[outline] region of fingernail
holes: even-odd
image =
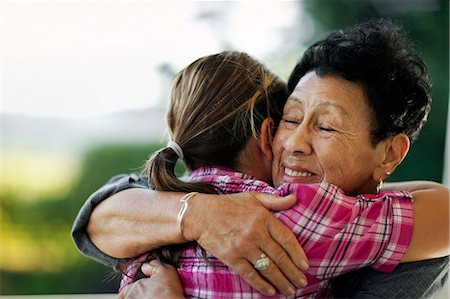
[[[301,287],[305,287],[308,283],[306,279],[305,278],[301,278],[300,280],[299,278],[299,282]]]
[[[152,270],[152,265],[151,267],[150,263],[145,263],[141,266],[141,270],[144,272],[148,272]]]
[[[288,289],[288,295],[290,296],[295,295],[295,289],[291,287]]]
[[[301,265],[300,265],[302,270],[305,271],[309,268],[309,265],[307,261],[303,260],[302,262],[301,260]]]
[[[268,296],[272,296],[275,295],[276,291],[274,290],[276,289],[271,288],[267,289],[267,292],[266,292]]]
[[[150,266],[153,266],[154,267],[158,265],[159,263],[160,262],[156,259],[153,260],[149,262]]]

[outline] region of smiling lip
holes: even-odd
[[[298,171],[291,169],[287,167],[284,167],[284,174],[285,174],[291,177],[309,177],[313,175],[313,173],[305,171]]]
[[[317,178],[318,180],[317,174],[313,173],[308,170],[303,168],[299,169],[300,168],[296,167],[298,169],[293,169],[289,167],[283,165],[283,170],[282,181],[285,183],[311,184],[317,183]]]

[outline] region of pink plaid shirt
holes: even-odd
[[[310,265],[306,275],[308,279],[308,286],[302,289],[298,289],[294,298],[310,298],[326,296],[331,278],[356,269],[368,266],[383,272],[390,272],[397,266],[407,249],[411,239],[413,227],[413,216],[412,195],[407,192],[385,192],[376,195],[372,194],[359,195],[355,197],[346,196],[341,188],[325,183],[310,185],[284,184],[277,189],[248,175],[228,169],[213,167],[204,167],[194,171],[190,180],[206,182],[216,187],[217,192],[221,194],[244,192],[261,192],[283,196],[292,193],[297,195],[297,204],[290,209],[274,213],[274,215],[292,231],[305,251]],[[191,245],[183,251],[180,258],[178,272],[184,287],[187,298],[263,298],[265,297],[248,285],[239,275],[213,256],[204,251],[200,246]],[[126,269],[121,284],[121,289],[131,281],[146,254],[130,263]],[[277,294],[274,298],[285,298],[282,294]]]

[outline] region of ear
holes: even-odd
[[[261,125],[259,142],[261,150],[266,157],[269,161],[273,161],[272,145],[274,126],[274,120],[269,117],[265,119]]]
[[[374,180],[378,181],[381,179],[385,179],[389,174],[393,172],[399,164],[403,161],[407,154],[409,150],[410,146],[410,140],[406,134],[401,133],[394,136],[388,138],[387,140],[383,141],[377,146],[381,146],[381,160],[379,165],[374,173]]]

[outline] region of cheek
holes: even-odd
[[[345,171],[345,167],[344,155],[338,150],[332,152],[328,151],[324,152],[318,153],[318,158],[321,169],[322,167],[324,181],[338,185],[340,179]]]
[[[368,149],[363,146],[360,147],[356,145],[340,146],[338,144],[334,144],[334,146],[330,145],[330,147],[324,151],[319,159],[322,168],[324,172],[324,181],[331,183],[338,186],[350,194],[355,190],[357,190],[371,178],[371,170],[373,167],[373,153]],[[331,151],[327,150],[329,149],[334,149]]]
[[[275,135],[273,141],[272,146],[273,160],[276,161],[280,159],[283,147],[283,142],[285,139],[282,132],[281,134],[278,129]]]
[[[355,170],[355,161],[356,157],[352,147],[340,141],[330,139],[325,142],[323,142],[315,148],[319,164],[323,172],[323,180],[327,182],[332,183],[341,187],[349,177],[353,170]]]
[[[272,150],[273,154],[272,167],[272,179],[275,186],[277,186],[281,184],[279,177],[280,177],[280,162],[283,149],[282,143],[283,139],[282,135],[277,132],[273,140]]]

